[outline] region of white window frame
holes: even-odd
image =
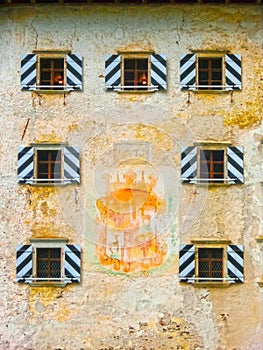
[[[65,269],[65,246],[68,240],[64,238],[46,239],[35,239],[31,238],[30,241],[32,245],[32,278],[28,278],[27,281],[30,285],[35,286],[51,285],[52,286],[64,286],[71,280],[65,277],[64,273]],[[39,278],[37,275],[37,248],[47,248],[51,249],[54,248],[61,248],[61,274],[60,278]]]
[[[204,93],[208,91],[211,92],[224,91],[229,90],[229,88],[226,84],[226,79],[225,60],[226,52],[222,53],[218,53],[205,52],[201,53],[196,53],[196,84],[195,88],[197,91],[204,92]],[[208,58],[206,59],[221,58],[222,60],[222,85],[215,86],[203,85],[199,85],[199,58]],[[217,89],[214,88],[217,87]],[[201,87],[202,89],[199,88]]]
[[[48,185],[48,184],[52,185],[56,185],[63,184],[64,182],[64,149],[65,145],[64,144],[56,145],[52,145],[36,144],[32,145],[34,148],[34,175],[33,173],[34,180],[33,180],[35,184]],[[39,179],[37,178],[38,170],[38,151],[57,151],[57,150],[61,151],[61,178],[59,179],[53,179],[55,178],[49,179]]]
[[[37,67],[36,86],[36,90],[34,91],[37,91],[41,93],[64,93],[69,90],[67,90],[67,78],[66,57],[68,52],[54,53],[56,52],[44,52],[38,53],[40,52],[35,52],[37,55],[37,62],[36,69]],[[42,58],[51,59],[63,59],[64,61],[64,84],[60,86],[52,85],[53,86],[40,85],[41,83],[41,77],[40,79],[41,71],[41,66],[40,62]],[[53,88],[51,89],[46,89],[48,88]]]
[[[202,145],[198,145],[197,156],[197,178],[198,176],[197,182],[200,184],[214,184],[212,185],[219,184],[225,184],[229,182],[229,179],[227,179],[227,146],[217,145],[206,144]],[[212,178],[204,179],[201,178],[201,152],[206,150],[213,151],[224,151],[224,160],[223,158],[224,163],[223,168],[224,166],[224,176],[223,178],[215,179]]]

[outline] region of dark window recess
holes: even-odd
[[[145,90],[144,86],[148,86],[148,59],[124,59],[124,86],[129,86],[124,90]],[[141,89],[140,86],[141,86],[143,87]]]
[[[61,182],[61,176],[62,178],[61,169],[61,151],[59,150],[38,150],[37,153],[37,178],[40,179],[46,180],[47,183]],[[42,181],[43,184],[46,181]]]
[[[208,181],[211,182],[216,182],[216,183],[225,181],[224,180],[224,151],[222,150],[201,150],[200,153],[200,178],[202,182],[202,180],[211,179],[215,179],[218,181]],[[222,179],[221,181],[216,179]]]
[[[41,58],[40,61],[40,89],[51,90],[58,90],[63,89],[64,83],[64,58],[53,59],[45,58]]]
[[[58,278],[57,279],[61,278],[61,249],[59,248],[37,248],[37,278],[54,279]]]
[[[223,82],[222,81],[222,58],[199,58],[198,61],[198,89],[203,90],[218,90],[222,89]]]
[[[223,276],[223,249],[221,248],[199,248],[198,251],[198,277],[203,278],[199,280],[201,281],[205,281],[205,279],[202,279],[208,277],[207,282],[209,279],[218,278],[222,278]]]

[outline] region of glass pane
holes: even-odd
[[[125,72],[125,76],[124,74],[125,78],[125,81],[132,81],[133,83],[134,79],[134,72]]]
[[[124,69],[135,69],[135,60],[133,59],[125,59],[124,62]]]
[[[204,81],[208,82],[208,72],[199,72],[199,83]]]
[[[200,66],[198,67],[202,69],[203,68],[208,68],[208,60],[206,59],[201,59],[200,57],[199,61],[198,65]]]
[[[37,257],[40,258],[48,258],[48,249],[44,248],[38,248],[37,251]]]
[[[215,150],[217,151],[213,151],[213,160],[216,161],[223,161],[224,159],[224,151],[222,150]]]
[[[222,59],[220,58],[216,59],[212,59],[212,68],[222,68]]]
[[[38,151],[37,153],[38,161],[47,161],[48,159],[48,152],[46,151]]]
[[[212,74],[212,80],[216,80],[220,82],[222,78],[222,76],[221,72],[217,72],[213,71]]]
[[[212,257],[213,258],[218,258],[222,259],[222,257],[223,249],[215,248],[216,249],[211,249]]]
[[[201,258],[207,258],[209,257],[208,253],[209,253],[208,249],[204,248],[200,248],[199,250],[198,248],[198,257]]]
[[[51,248],[50,251],[50,258],[60,258],[61,250],[60,248]]]
[[[223,173],[224,169],[224,168],[223,164],[214,164],[214,172],[219,173]]]
[[[64,59],[54,59],[54,68],[64,68]]]
[[[61,151],[50,151],[51,155],[51,160],[54,161],[61,161]]]
[[[148,59],[138,59],[137,62],[137,69],[142,70],[146,70],[147,72],[148,68]]]
[[[40,65],[41,69],[46,68],[51,68],[51,60],[49,59],[42,59],[44,58],[40,59]]]

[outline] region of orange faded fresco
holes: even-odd
[[[161,196],[156,194],[156,187],[158,180],[158,175],[154,173],[149,173],[146,177],[144,170],[140,170],[140,175],[129,169],[121,173],[117,172],[114,180],[111,184],[109,193],[97,200],[96,205],[98,212],[95,222],[97,239],[96,252],[100,262],[103,266],[113,271],[125,273],[134,273],[139,271],[143,271],[158,267],[164,262],[167,252],[167,246],[158,231],[156,223],[158,219],[165,211],[165,203]]]

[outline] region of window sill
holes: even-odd
[[[192,282],[194,283],[190,283],[196,288],[226,288],[230,287],[231,283],[232,284],[234,283],[224,282]]]
[[[68,94],[72,91],[76,91],[73,89],[69,90],[50,90],[34,89],[36,90],[31,90],[32,92],[38,94],[36,95],[47,94],[61,94],[65,95],[63,94]],[[77,91],[79,90],[75,90]]]
[[[232,92],[233,91],[234,91],[233,89],[225,90],[202,90],[194,89],[190,89],[187,91],[191,91],[198,94],[228,94]]]
[[[69,283],[67,282],[50,282],[44,281],[46,282],[33,282],[27,283],[32,287],[48,287],[63,288]]]

